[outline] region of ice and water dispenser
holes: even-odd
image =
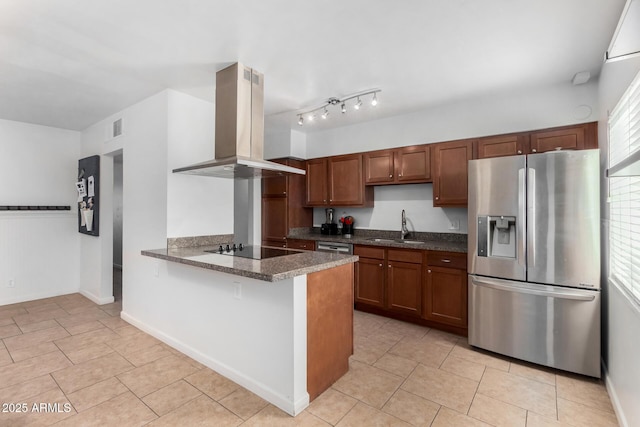
[[[478,256],[485,257],[516,258],[516,217],[512,216],[478,216]]]

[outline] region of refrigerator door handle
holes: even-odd
[[[535,266],[535,248],[536,244],[535,239],[535,227],[536,203],[535,192],[536,178],[535,169],[531,168],[528,168],[527,191],[527,207],[528,211],[527,222],[528,220],[527,228],[530,232],[528,234],[527,239],[528,251],[527,249],[528,267],[530,268]]]
[[[518,214],[519,218],[517,218],[517,241],[518,245],[517,250],[517,256],[518,264],[522,266],[526,266],[525,254],[526,242],[526,226],[525,222],[526,214],[526,201],[525,197],[526,193],[526,189],[525,168],[518,169]]]
[[[569,291],[565,290],[557,291],[537,289],[532,286],[522,284],[512,285],[501,283],[501,281],[484,278],[481,279],[472,275],[471,277],[474,285],[493,289],[541,296],[564,299],[587,301],[593,301],[595,298],[593,291]]]

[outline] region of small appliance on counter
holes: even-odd
[[[326,208],[325,210],[326,218],[326,222],[321,225],[321,234],[328,235],[338,235],[338,225],[333,222],[333,218],[334,210],[333,208]]]
[[[341,217],[339,221],[342,225],[342,235],[346,238],[351,238],[353,234],[354,220],[355,219],[351,216],[344,216],[346,217]]]

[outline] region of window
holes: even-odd
[[[610,252],[610,279],[625,290],[640,304],[640,176],[609,177],[610,223],[610,234],[609,238]],[[609,120],[609,166],[614,166],[626,159],[640,149],[640,72],[625,93],[611,114]]]

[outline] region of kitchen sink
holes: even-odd
[[[367,240],[375,242],[386,243],[392,243],[397,241],[393,239],[377,238],[371,238],[367,239]]]
[[[396,240],[394,241],[398,243],[411,244],[422,244],[426,243],[424,241],[412,240],[408,240],[404,239],[406,240]]]

